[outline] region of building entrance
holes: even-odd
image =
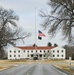
[[[42,59],[42,54],[31,54],[31,59],[38,60],[38,59]]]
[[[38,60],[38,55],[37,55],[33,57],[34,60]]]

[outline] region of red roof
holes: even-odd
[[[56,47],[53,46],[50,47],[46,46],[39,46],[35,47],[31,46],[19,46],[17,47],[23,50],[51,50],[51,49]]]

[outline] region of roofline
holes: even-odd
[[[17,48],[19,48],[23,50],[32,50],[30,49],[35,50],[37,49],[38,50],[50,50],[56,47],[52,46],[35,46],[37,47],[29,46],[17,46]]]

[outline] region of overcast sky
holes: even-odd
[[[25,39],[25,44],[24,45],[30,45],[34,44],[35,42],[35,11],[36,13],[36,44],[39,46],[46,46],[48,42],[51,42],[52,44],[56,43],[60,46],[62,46],[66,44],[66,42],[62,40],[62,36],[59,32],[58,35],[55,35],[57,36],[52,39],[51,40],[50,35],[48,35],[47,31],[44,31],[42,27],[40,25],[42,22],[42,18],[39,16],[40,10],[44,10],[45,9],[50,11],[51,10],[50,7],[48,7],[46,3],[48,1],[46,0],[0,0],[0,6],[1,6],[7,9],[11,9],[15,11],[14,12],[18,15],[20,19],[18,25],[19,23],[19,27],[20,25],[25,31],[30,32],[31,32],[32,36],[30,37]],[[38,38],[38,30],[41,30],[46,36],[47,37],[43,37],[42,40],[38,40],[37,36]],[[18,45],[23,45],[22,43],[19,42]],[[36,7],[36,11],[35,9]]]

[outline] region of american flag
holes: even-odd
[[[45,33],[44,35],[39,29],[38,32],[38,39],[41,40],[43,36],[44,37],[45,37]]]
[[[39,29],[38,32],[38,36],[43,37],[45,37],[45,33],[44,35]]]

